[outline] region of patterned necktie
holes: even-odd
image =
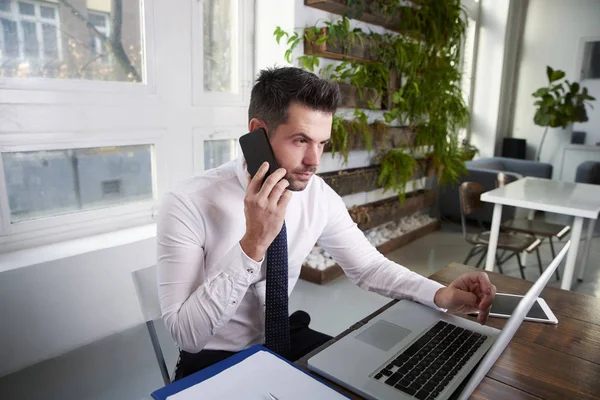
[[[288,308],[288,259],[286,226],[284,221],[282,229],[270,246],[267,251],[266,303],[265,320],[265,346],[275,352],[283,356],[288,355],[290,348],[290,334]]]

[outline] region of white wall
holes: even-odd
[[[0,377],[37,362],[60,354],[143,322],[130,274],[132,270],[155,264],[155,239],[151,238],[133,244],[88,253],[81,255],[3,272],[0,276],[0,318],[2,322],[0,330]]]
[[[533,158],[544,129],[533,123],[534,108],[531,94],[540,87],[547,85],[546,66],[563,70],[570,81],[579,81],[580,42],[583,37],[600,36],[600,0],[529,0],[522,47],[522,57],[520,62],[515,103],[515,113],[512,137],[528,139],[528,158]],[[560,158],[562,154],[561,148],[570,142],[570,128],[563,130],[559,128],[548,133],[541,155],[541,161],[554,163],[554,174],[558,172]],[[576,125],[574,129],[587,131],[586,144],[594,144],[600,140],[600,103],[596,102],[594,110],[588,110],[590,120],[587,124]],[[588,81],[584,83],[595,97],[600,98],[600,81]]]

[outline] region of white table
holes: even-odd
[[[590,243],[594,228],[595,222],[600,212],[600,185],[566,182],[528,177],[513,182],[503,187],[481,194],[481,201],[495,203],[494,208],[490,239],[485,269],[493,272],[503,205],[512,206],[567,215],[575,217],[571,233],[571,247],[568,254],[560,289],[570,290],[574,271],[584,218],[590,219],[588,227],[588,239],[579,273],[580,279],[588,260]]]

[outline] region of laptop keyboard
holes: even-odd
[[[440,321],[393,360],[377,372],[374,378],[403,392],[422,400],[429,399],[435,399],[487,338],[486,336],[445,322]]]

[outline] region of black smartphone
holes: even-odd
[[[248,171],[253,178],[260,167],[265,161],[269,163],[269,169],[265,178],[267,177],[279,168],[272,149],[269,142],[266,131],[262,128],[259,128],[244,135],[239,138],[240,145],[246,161]]]

